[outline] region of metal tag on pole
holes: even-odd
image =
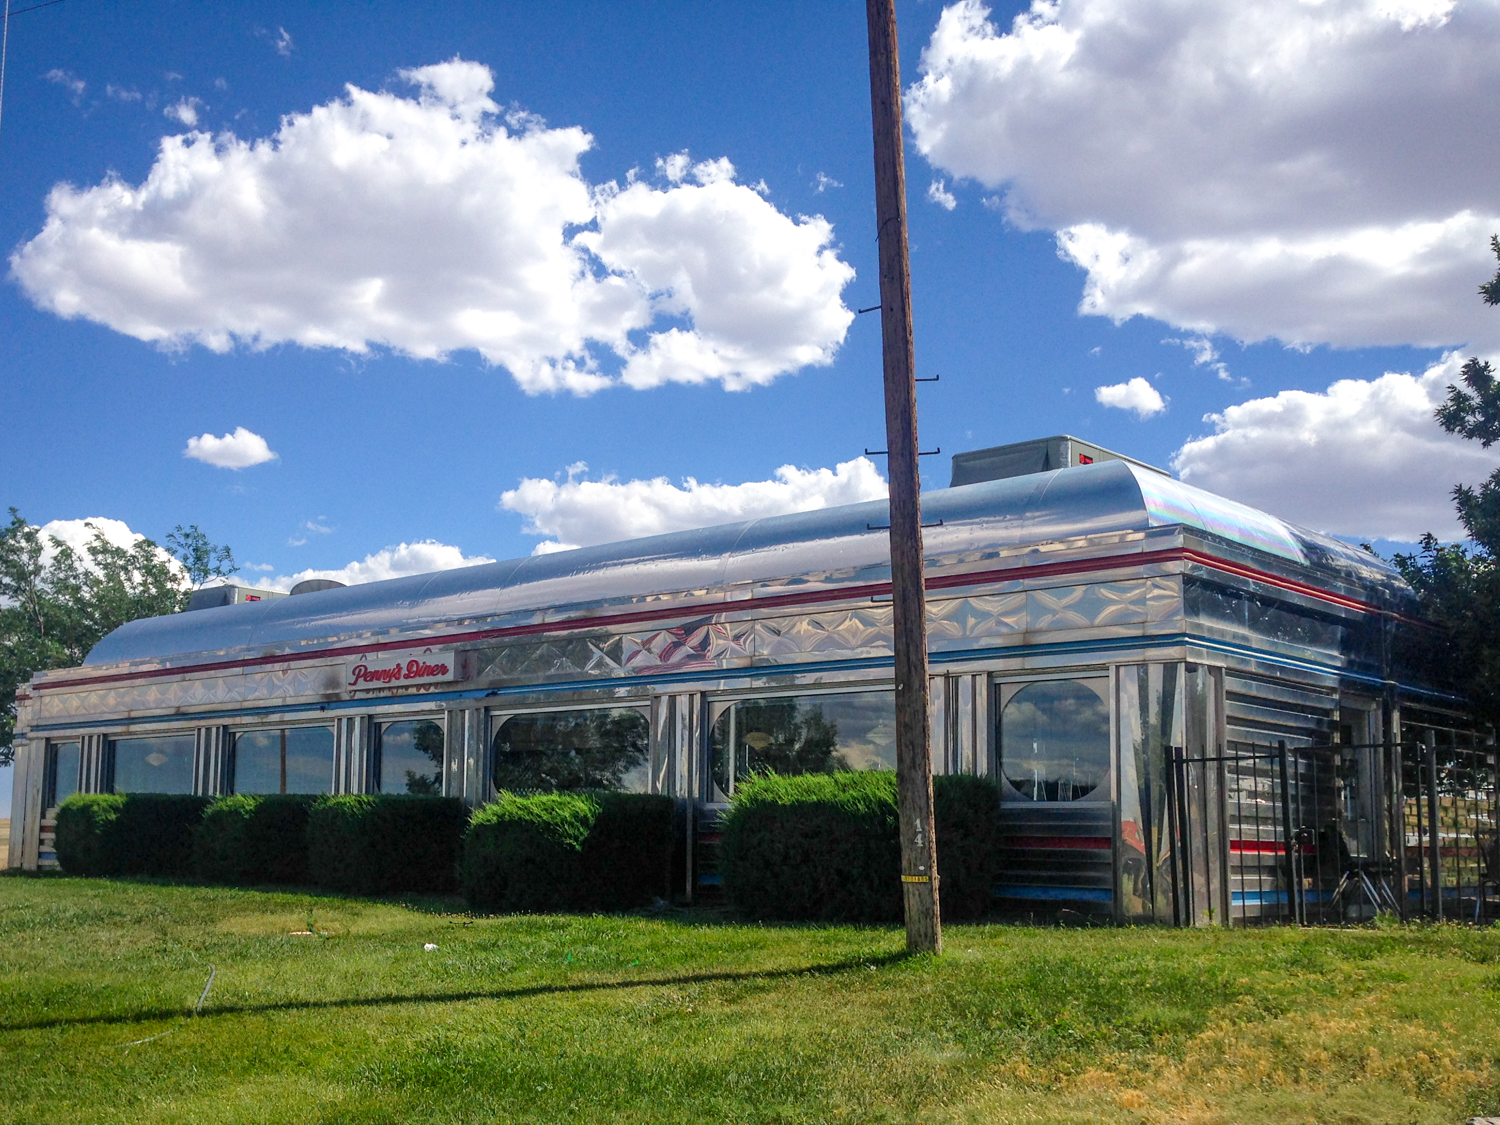
[[[913,346],[898,44],[894,0],[867,0],[879,257],[890,509],[898,793],[902,885],[908,949],[914,952],[941,952],[941,933],[930,758],[929,697]]]

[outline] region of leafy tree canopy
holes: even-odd
[[[18,692],[37,671],[78,665],[101,638],[127,621],[183,610],[193,589],[208,578],[232,573],[233,561],[228,548],[210,544],[197,527],[177,528],[171,537],[180,568],[150,539],[141,539],[128,549],[109,542],[97,529],[82,553],[40,532],[11,507],[9,524],[0,528],[0,766],[11,764]]]
[[[166,536],[169,551],[183,564],[193,590],[201,589],[210,578],[227,578],[239,569],[228,546],[212,544],[197,525],[193,524],[185,529],[180,525]]]
[[[1396,555],[1396,565],[1421,598],[1425,615],[1438,632],[1409,646],[1418,666],[1432,682],[1457,688],[1468,696],[1478,718],[1500,725],[1500,469],[1476,488],[1459,484],[1453,491],[1456,510],[1472,544],[1442,544],[1432,534],[1424,535],[1417,555]],[[1437,422],[1448,432],[1479,441],[1484,449],[1500,440],[1500,384],[1490,363],[1471,357],[1461,371],[1461,385],[1449,385],[1447,398],[1436,411]],[[1500,305],[1500,272],[1478,290],[1486,305]],[[1491,237],[1491,248],[1500,260],[1500,237]]]

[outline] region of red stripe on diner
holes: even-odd
[[[1287,852],[1283,843],[1271,841],[1230,840],[1230,853],[1247,854],[1283,855]],[[1316,848],[1311,845],[1300,845],[1298,849],[1299,854],[1311,855],[1316,853]]]
[[[35,685],[37,690],[57,690],[71,687],[268,666],[358,654],[429,647],[540,634],[550,634],[689,617],[703,613],[732,612],[753,606],[774,608],[847,601],[890,594],[890,582],[726,602],[704,603],[466,632],[427,638],[412,638],[376,643],[148,670],[68,678]],[[1152,564],[1186,561],[1270,584],[1320,600],[1373,613],[1388,613],[1380,608],[1240,564],[1228,562],[1184,547],[1157,551],[1082,559],[999,570],[939,576],[927,580],[927,590],[940,590],[1003,581],[1018,581],[1067,574],[1105,571]]]
[[[1037,849],[1091,850],[1111,850],[1113,841],[1107,837],[1028,836],[1005,836],[1005,845],[1014,848]]]

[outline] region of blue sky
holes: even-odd
[[[36,524],[104,517],[159,540],[177,524],[196,523],[269,584],[315,569],[358,578],[750,514],[862,497],[880,484],[870,467],[838,467],[884,444],[877,316],[840,317],[877,301],[864,12],[860,4],[231,4],[68,0],[12,19],[0,145],[0,237],[13,263],[0,287],[0,373],[8,409],[3,498]],[[899,4],[904,79],[911,94],[908,166],[917,358],[923,373],[943,375],[919,395],[927,488],[947,484],[947,453],[1065,431],[1182,472],[1186,479],[1341,535],[1399,541],[1453,529],[1447,489],[1487,473],[1489,457],[1434,432],[1429,413],[1460,349],[1494,350],[1500,322],[1473,294],[1495,268],[1485,244],[1500,212],[1493,106],[1500,92],[1495,3],[1270,0],[1242,13],[1208,1],[1167,7],[1138,0],[1069,0],[1012,24],[1023,5]],[[594,393],[526,392],[497,345],[487,357],[438,317],[452,270],[511,269],[512,243],[464,260],[521,202],[542,207],[561,184],[595,210],[558,227],[556,245],[596,230],[601,251],[571,250],[593,275],[633,287],[635,319],[590,314]],[[534,175],[499,153],[479,183],[513,185],[475,199],[449,184],[416,202],[381,198],[424,170],[343,176],[331,147],[300,172],[274,154],[259,172],[231,166],[231,140],[268,143],[286,117],[340,104],[348,85],[378,94],[441,165],[448,121],[469,115],[471,142],[582,129],[593,139],[571,173],[563,162]],[[214,174],[132,204],[169,138],[196,132]],[[189,439],[240,429],[262,438],[276,459],[234,470],[183,455]],[[659,385],[637,390],[617,378],[675,329],[715,353],[691,371],[658,361]],[[574,317],[574,296],[515,294],[519,273],[485,313],[524,318],[533,298]],[[374,269],[394,296],[376,320],[338,311]],[[792,280],[770,297],[736,278],[747,245]],[[645,213],[714,194],[723,205],[704,226]],[[161,246],[199,260],[206,282],[165,280]],[[274,187],[254,222],[213,194]],[[498,113],[453,92],[488,67]],[[473,65],[412,80],[402,72],[457,59]],[[57,184],[73,185],[73,210],[48,209]],[[555,367],[573,343],[532,347]],[[344,346],[303,347],[321,332]],[[238,261],[247,231],[258,260]]]

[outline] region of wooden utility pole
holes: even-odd
[[[897,771],[902,884],[908,950],[915,952],[942,952],[930,757],[929,698],[912,325],[899,61],[894,0],[867,0],[878,234],[888,468],[893,601]]]

